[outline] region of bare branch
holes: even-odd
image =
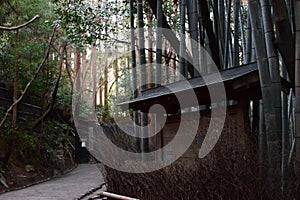
[[[28,25],[33,22],[40,17],[38,16],[40,15],[37,15],[32,18],[32,19],[25,23],[17,26],[10,27],[0,26],[0,30],[9,31],[17,30],[22,28]]]

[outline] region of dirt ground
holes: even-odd
[[[69,171],[75,167],[76,165],[70,158],[66,157],[65,160],[65,164],[63,169],[58,169],[54,167],[45,167],[41,165],[34,166],[32,165],[26,165],[22,166],[18,165],[13,165],[6,167],[0,171],[0,172],[3,176],[8,187],[7,189],[0,181],[0,194],[7,191],[18,189],[37,183],[44,181],[63,174]]]

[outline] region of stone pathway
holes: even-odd
[[[15,191],[5,193],[0,195],[0,200],[71,200],[79,198],[83,194],[105,182],[101,173],[95,164],[79,164],[78,167],[69,173],[58,178],[36,185],[23,189]]]

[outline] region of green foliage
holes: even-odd
[[[72,137],[68,134],[72,129],[68,124],[64,124],[58,121],[54,120],[51,120],[46,123],[45,134],[43,135],[42,142],[42,156],[43,160],[47,161],[48,166],[54,166],[61,167],[61,162],[58,157],[60,151],[63,151],[63,147],[65,147],[68,141],[72,141]]]
[[[19,80],[18,89],[23,89],[28,82],[33,76],[35,72],[45,55],[45,51],[47,47],[50,34],[53,28],[53,23],[55,16],[50,6],[52,5],[42,0],[32,1],[34,0],[26,0],[22,1],[10,1],[10,3],[3,3],[3,6],[14,10],[6,13],[6,17],[2,24],[7,26],[18,25],[29,20],[34,16],[38,14],[40,18],[29,25],[19,30],[18,39],[16,36],[16,31],[8,32],[0,32],[1,37],[0,42],[0,66],[4,66],[0,70],[1,79],[5,82],[8,88],[12,88],[13,82],[14,66],[16,62],[18,62],[19,70]],[[57,74],[57,59],[47,62],[42,73],[32,85],[29,91],[33,104],[40,105],[40,94],[44,94],[44,90],[49,84],[49,79],[53,78],[54,74]],[[0,16],[5,14],[0,9]]]
[[[22,161],[25,163],[30,163],[35,162],[39,160],[39,156],[35,154],[37,148],[37,144],[34,136],[31,131],[22,129],[17,129],[19,130],[14,130],[16,135],[15,134],[14,143],[14,148],[16,151],[16,158],[18,161]]]
[[[65,0],[61,1],[57,0],[53,0],[53,2],[56,6],[55,12],[59,15],[59,19],[57,22],[66,32],[67,37],[71,42],[81,46],[85,44],[93,44],[97,39],[104,40],[108,39],[109,33],[114,32],[116,28],[120,25],[125,25],[120,22],[118,24],[115,23],[117,17],[124,15],[126,11],[124,7],[119,6],[118,2],[112,1],[104,2],[106,3],[100,2],[96,5],[92,5],[92,3],[87,1],[75,0]]]
[[[67,79],[66,75],[63,75],[61,80],[60,82],[60,86],[58,90],[57,96],[57,100],[56,105],[58,107],[64,108],[66,111],[70,111],[71,110],[72,100],[72,87],[69,83]]]
[[[54,22],[58,17],[53,11],[53,4],[43,0],[13,0],[0,2],[0,24],[6,26],[12,26],[21,24],[31,19],[36,15],[41,16],[32,23],[18,31],[18,38],[15,31],[0,31],[0,71],[1,83],[4,83],[8,91],[9,98],[12,98],[13,88],[13,80],[16,62],[19,69],[18,80],[18,97],[32,78],[44,58],[53,27]],[[13,149],[9,163],[25,163],[29,162],[34,163],[48,163],[47,159],[52,160],[57,150],[62,150],[69,136],[70,127],[67,125],[58,121],[46,121],[50,118],[57,118],[57,116],[51,116],[42,122],[42,127],[33,128],[31,124],[35,119],[26,118],[26,122],[21,121],[19,115],[17,127],[13,129],[10,124],[11,118],[10,114],[5,123],[0,129],[0,158],[3,158],[8,149]],[[50,54],[38,76],[33,82],[23,99],[21,103],[25,102],[42,107],[44,112],[47,108],[48,104],[52,97],[52,93],[56,83],[59,73],[59,53],[58,51],[62,35],[58,30],[55,35],[51,47]],[[71,95],[71,88],[67,81],[67,77],[63,75],[61,80],[61,84],[58,91],[57,105],[66,110],[70,109]],[[0,104],[0,109],[4,111],[8,108]],[[22,112],[22,105],[17,110]],[[0,120],[5,115],[0,113]],[[48,153],[53,151],[54,154]]]

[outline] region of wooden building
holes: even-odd
[[[198,105],[190,105],[190,108],[184,109],[180,108],[179,102],[176,99],[176,95],[185,95],[187,88],[183,88],[183,81],[179,81],[166,85],[169,87],[161,86],[143,91],[141,96],[130,101],[122,103],[121,106],[124,110],[128,108],[148,113],[150,107],[156,104],[160,104],[166,109],[167,115],[164,116],[166,122],[160,132],[150,139],[150,150],[161,148],[170,142],[174,137],[178,129],[179,123],[186,123],[187,127],[189,123],[197,123],[194,118],[195,112],[200,112],[200,119],[198,122],[198,128],[196,136],[191,146],[181,157],[182,160],[190,159],[198,157],[199,150],[207,133],[207,131],[211,118],[211,107],[217,102],[211,102],[209,91],[207,86],[220,83],[214,79],[214,73],[203,76],[195,77],[188,80],[198,100]],[[227,107],[226,118],[222,132],[214,151],[224,151],[231,152],[245,149],[247,145],[247,137],[251,134],[250,123],[249,105],[251,100],[256,100],[261,99],[261,92],[258,68],[256,63],[249,64],[223,70],[219,72],[226,91],[226,102],[221,102]],[[176,154],[176,145],[162,152],[163,155],[158,155],[158,158],[166,161]],[[282,90],[288,94],[290,84],[286,80],[282,79]],[[185,121],[180,121],[184,115]],[[165,120],[159,120],[158,123]],[[171,92],[168,88],[172,88]],[[190,97],[186,96],[187,100]]]

